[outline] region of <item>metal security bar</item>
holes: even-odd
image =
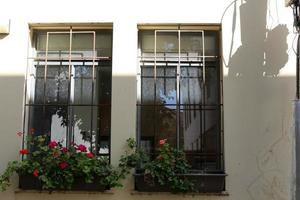
[[[197,118],[200,112],[200,120],[199,137],[190,144],[192,152],[186,151],[187,157],[191,156],[195,159],[201,160],[201,165],[195,168],[199,170],[205,170],[206,166],[209,166],[212,159],[217,162],[215,168],[217,170],[223,170],[223,157],[221,133],[222,131],[221,114],[223,106],[221,100],[215,103],[206,102],[208,88],[210,83],[206,79],[207,75],[206,71],[216,70],[215,77],[220,76],[219,67],[218,56],[214,55],[205,55],[205,30],[153,30],[154,40],[153,54],[150,50],[143,52],[140,42],[139,45],[140,52],[139,60],[138,77],[138,88],[137,115],[138,119],[137,128],[137,137],[141,140],[149,141],[154,148],[156,141],[163,135],[157,135],[160,129],[158,112],[165,112],[161,109],[169,110],[171,114],[176,112],[176,144],[177,148],[181,148],[183,124],[187,125]],[[199,33],[201,40],[198,46],[201,46],[201,53],[191,55],[187,52],[182,52],[181,48],[182,46],[181,36],[186,33]],[[158,38],[161,33],[174,33],[173,38],[177,34],[178,52],[164,52],[158,50]],[[219,122],[215,125],[218,130],[213,132],[218,132],[215,138],[214,145],[218,152],[206,152],[207,147],[204,145],[208,145],[207,136],[207,118],[214,112]],[[163,103],[157,100],[159,96],[160,87],[164,87],[161,90],[168,93],[166,82],[172,83],[171,85],[175,84],[174,90],[176,91],[175,99],[175,103]],[[201,76],[201,97],[196,97],[201,99],[201,102],[195,103],[190,93],[193,89],[193,86],[190,86],[190,82],[197,81]],[[216,78],[216,88],[219,92],[218,99],[221,98],[221,88],[218,87],[221,78]],[[153,103],[146,101],[143,96],[153,94]],[[188,71],[195,67],[200,74],[196,75]],[[187,82],[187,91],[181,91],[183,82]],[[181,102],[185,92],[187,92],[188,102]],[[154,132],[153,138],[148,136],[152,129]],[[147,124],[149,130],[145,132],[143,127]],[[145,119],[145,115],[152,119],[151,120]],[[154,87],[149,92],[149,86]],[[149,144],[143,144],[139,141],[140,146]],[[176,71],[170,75],[170,71]],[[154,123],[148,123],[152,120]],[[148,88],[146,92],[144,88]],[[186,74],[181,74],[185,71]]]
[[[25,95],[27,98],[24,103],[24,109],[23,132],[27,131],[29,134],[34,118],[34,114],[39,113],[40,108],[42,109],[41,114],[43,112],[41,120],[45,120],[49,114],[46,116],[47,112],[58,112],[55,110],[59,109],[65,117],[66,129],[66,146],[70,145],[74,140],[75,133],[74,126],[76,114],[74,109],[82,108],[89,111],[90,137],[90,149],[94,151],[98,154],[100,151],[100,140],[104,138],[101,128],[100,130],[102,112],[105,110],[106,115],[110,115],[110,102],[95,102],[96,88],[96,76],[97,74],[102,77],[101,71],[107,71],[110,76],[109,81],[111,78],[111,57],[96,56],[96,31],[73,31],[72,26],[69,31],[50,31],[46,32],[45,49],[41,52],[34,52],[35,56],[31,57],[29,55],[28,59],[33,61],[34,70],[29,70],[30,65],[28,63],[27,72],[27,76],[25,86]],[[75,80],[80,81],[91,82],[89,102],[81,103],[74,102],[75,96],[74,92],[75,88]],[[82,35],[82,34],[91,35],[92,40],[91,41],[92,44],[88,51],[92,51],[90,56],[82,53],[78,53],[78,50],[74,50],[73,45],[73,37],[75,34]],[[69,48],[63,51],[59,50],[51,51],[50,48],[51,41],[49,41],[51,36],[66,34],[69,38]],[[54,91],[48,91],[49,84],[54,81],[57,85],[55,96],[57,100],[53,101],[49,101],[46,93]],[[79,69],[83,68],[87,70],[91,69],[91,76],[85,77],[75,77],[75,68]],[[52,69],[50,73],[53,73],[53,70],[57,69],[59,76],[67,69],[65,79],[57,76],[58,80],[50,74],[48,75],[50,69]],[[37,101],[36,97],[37,97],[39,91],[37,87],[40,87],[40,81],[42,77],[43,79],[42,101]],[[108,152],[110,152],[110,128],[106,129],[105,140],[108,140]],[[60,92],[67,90],[67,101],[60,101],[61,96]],[[67,83],[67,89],[60,85],[65,80]],[[97,123],[95,138],[93,138],[95,122]],[[102,88],[98,88],[98,95],[100,95]],[[95,113],[97,116],[97,122],[94,121]],[[40,71],[44,69],[43,76],[41,76]],[[108,89],[111,90],[111,86],[107,85]],[[23,146],[26,145],[23,138]],[[110,127],[110,120],[107,125]],[[31,85],[31,89],[27,88]]]

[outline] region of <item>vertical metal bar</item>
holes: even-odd
[[[157,109],[156,100],[156,70],[157,54],[157,50],[156,52],[157,44],[157,30],[155,30],[154,35],[154,116],[153,114],[154,118],[154,146],[155,144],[157,139],[156,136],[156,130],[157,132],[156,127],[157,127],[156,124],[156,118],[157,118],[156,116],[157,112],[156,114]],[[155,146],[154,147],[155,149]]]
[[[92,91],[91,108],[91,139],[90,144],[91,148],[90,150],[92,153],[93,149],[93,143],[92,145],[93,137],[93,114],[94,98],[94,94],[95,88],[94,90],[95,84],[95,56],[96,58],[95,46],[96,34],[97,33],[93,32],[93,53],[92,64],[93,62],[92,67]],[[95,141],[95,142],[96,147],[99,141]],[[95,153],[97,153],[96,151]]]
[[[72,140],[73,136],[71,132],[73,124],[73,107],[71,107],[71,86],[71,77],[72,55],[72,35],[73,35],[72,31],[72,27],[70,27],[69,38],[69,47],[68,64],[68,96],[67,109],[68,113],[67,118],[67,125],[66,142],[66,146],[68,146],[73,142]]]
[[[300,60],[299,50],[300,46],[299,48],[300,42],[299,44],[300,40],[299,42],[300,38],[300,34],[298,32],[297,46],[297,50],[296,65],[296,77],[297,75],[296,80],[296,96],[298,100],[300,97],[299,80],[300,76],[299,72],[300,74],[300,69],[298,68],[300,68],[299,64],[300,64],[299,60]]]
[[[142,57],[140,38],[140,32],[138,32],[138,53],[139,57],[137,61],[137,114],[137,120],[136,127],[137,125],[136,135],[136,139],[138,147],[141,148],[141,127],[142,121],[143,119],[141,117],[142,99],[142,94],[141,96],[142,90],[141,91],[142,85],[142,66],[145,65],[141,63]]]
[[[181,32],[182,31],[178,30],[178,63],[176,71],[177,78],[176,79],[176,117],[177,121],[176,125],[176,142],[177,140],[176,144],[177,148],[180,148],[180,119],[181,121],[180,112],[180,78],[181,78],[180,74],[181,70],[180,71],[181,65]]]
[[[206,71],[205,60],[205,44],[204,31],[202,31],[202,46],[203,50],[202,48],[203,53],[202,51],[203,59],[203,82],[205,85],[206,80],[205,75]]]

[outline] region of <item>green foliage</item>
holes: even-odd
[[[149,161],[144,164],[145,176],[145,180],[150,184],[158,184],[162,186],[166,186],[170,188],[173,192],[184,192],[193,191],[193,185],[184,175],[188,173],[190,169],[190,167],[185,158],[185,154],[180,150],[174,148],[169,145],[165,140],[160,140],[160,146],[158,150],[158,154],[155,159]]]
[[[136,147],[133,139],[128,139],[128,149],[125,155],[122,156],[120,160],[119,166],[115,168],[111,166],[107,157],[101,156],[95,156],[91,153],[87,153],[85,147],[82,145],[71,145],[68,149],[62,146],[62,144],[52,141],[48,143],[45,135],[43,135],[34,137],[30,136],[27,138],[32,150],[29,153],[27,149],[20,150],[20,153],[25,155],[24,159],[20,161],[15,161],[9,162],[7,167],[3,174],[0,177],[0,190],[3,191],[10,185],[10,178],[15,172],[20,175],[32,175],[41,181],[43,189],[49,190],[62,189],[71,189],[75,179],[83,179],[87,183],[92,183],[97,180],[102,184],[109,187],[113,187],[122,186],[120,180],[126,177],[130,170],[140,158],[136,156]]]

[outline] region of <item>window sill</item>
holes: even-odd
[[[30,190],[16,189],[14,192],[17,194],[31,194],[29,193],[38,194],[96,194],[113,195],[114,193],[114,192],[110,190],[100,191],[88,191],[78,190],[72,191],[74,190],[56,190],[52,191],[44,190]]]
[[[198,193],[193,192],[181,193],[163,192],[143,192],[137,191],[133,191],[132,190],[131,195],[171,195],[192,196],[229,196],[229,193],[227,191],[217,192],[196,192]]]
[[[227,175],[223,173],[212,173],[208,174],[188,174],[184,175],[187,179],[193,183],[194,183],[194,188],[196,192],[192,192],[192,194],[215,194],[222,194],[225,190],[225,178]],[[144,179],[144,174],[140,173],[142,174],[134,174],[135,182],[135,190],[138,192],[143,192],[150,193],[155,192],[153,193],[160,192],[158,193],[165,192],[172,192],[170,188],[167,186],[153,185],[149,185]]]
[[[98,182],[92,183],[85,183],[83,179],[75,179],[74,183],[71,189],[60,189],[46,190],[48,189],[43,190],[42,188],[42,184],[40,180],[30,175],[20,175],[19,178],[19,190],[22,191],[41,192],[52,193],[53,191],[66,193],[64,192],[85,192],[90,193],[88,192],[95,193],[103,193],[108,190],[110,189],[105,186],[103,185]]]

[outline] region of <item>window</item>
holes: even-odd
[[[32,29],[32,57],[29,57],[29,64],[27,72],[25,110],[24,115],[24,131],[29,133],[34,131],[34,135],[47,134],[49,139],[59,141],[64,145],[67,146],[73,143],[86,145],[91,151],[98,155],[109,155],[110,151],[110,131],[111,99],[112,53],[112,32],[111,27],[107,28],[82,28],[72,27],[59,27],[59,29],[48,28]]]
[[[137,129],[137,136],[139,140],[139,144],[148,154],[155,154],[155,149],[158,145],[158,140],[166,138],[170,144],[185,151],[187,159],[195,172],[207,173],[220,172],[224,172],[223,157],[222,98],[222,77],[220,49],[220,28],[217,26],[208,26],[204,27],[196,26],[174,26],[146,26],[141,25],[139,31],[139,41],[138,96],[137,108],[138,112]]]

